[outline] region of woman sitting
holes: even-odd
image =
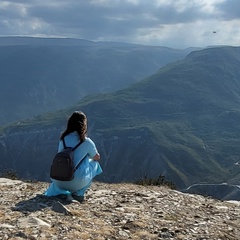
[[[94,143],[91,139],[86,136],[87,130],[87,118],[85,114],[80,111],[75,111],[71,116],[68,121],[66,130],[61,134],[60,140],[58,148],[59,153],[64,147],[63,138],[67,147],[72,147],[76,146],[79,141],[82,142],[80,146],[74,150],[74,164],[77,165],[80,160],[83,159],[76,171],[75,171],[73,180],[67,181],[63,181],[52,179],[51,178],[52,182],[48,188],[45,193],[46,196],[54,196],[61,195],[72,196],[76,200],[80,202],[84,201],[84,194],[86,190],[90,187],[92,180],[98,174],[102,173],[101,167],[98,161],[100,160],[100,156]]]

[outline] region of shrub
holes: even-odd
[[[15,170],[11,169],[5,169],[1,174],[0,172],[0,177],[5,178],[6,178],[10,179],[15,180],[19,179],[17,174]]]
[[[151,178],[147,176],[149,175],[145,174],[144,177],[139,179],[140,180],[135,181],[135,184],[147,186],[166,186],[172,189],[176,189],[176,187],[174,183],[170,181],[167,181],[164,176],[161,175],[161,174],[156,178]]]

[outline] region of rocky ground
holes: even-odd
[[[240,202],[224,202],[211,199],[196,195],[184,194],[164,187],[150,186],[144,186],[129,184],[107,184],[95,182],[86,195],[86,199],[84,203],[80,203],[76,201],[68,202],[60,198],[47,198],[42,195],[48,184],[41,182],[24,182],[17,180],[12,180],[4,178],[0,178],[0,239],[33,239],[80,239],[84,240],[91,239],[101,239],[105,240],[120,239],[163,239],[202,240],[206,239],[217,240],[228,240],[226,239],[236,240],[240,239]]]

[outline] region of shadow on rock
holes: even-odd
[[[52,207],[58,203],[62,205],[67,205],[71,203],[68,198],[64,195],[59,195],[54,197],[50,197],[43,195],[39,194],[32,198],[18,202],[19,203],[16,203],[15,207],[12,207],[13,212],[14,211],[27,212],[34,212],[42,210],[42,209]]]

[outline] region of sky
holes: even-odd
[[[0,0],[0,36],[22,36],[45,37],[77,38],[95,41],[109,41],[131,43],[158,46],[164,46],[173,48],[204,47],[215,45],[223,45],[240,46],[240,0],[5,0]]]

